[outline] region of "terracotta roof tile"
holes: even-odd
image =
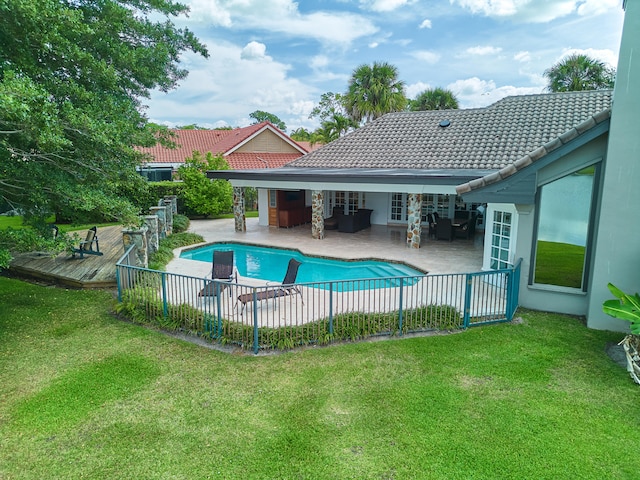
[[[240,165],[256,165],[249,168],[265,168],[265,162],[261,162],[256,156],[273,158],[267,163],[280,166],[300,157],[307,149],[292,140],[285,134],[268,122],[262,122],[257,124],[246,127],[229,130],[187,130],[173,129],[172,132],[177,136],[174,140],[177,145],[177,149],[168,149],[159,145],[149,148],[140,148],[141,151],[149,154],[154,158],[149,162],[156,163],[177,164],[184,163],[186,158],[192,156],[194,150],[202,153],[211,152],[215,155],[224,154],[233,169],[250,167],[235,167],[232,163]],[[238,154],[234,152],[236,148],[265,128],[269,128],[300,149],[300,154],[291,154],[259,152]],[[237,161],[229,159],[233,155],[240,155]]]

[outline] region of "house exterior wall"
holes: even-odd
[[[626,1],[626,9],[613,102],[607,156],[604,176],[600,216],[596,236],[596,253],[592,275],[592,285],[588,300],[587,324],[590,328],[620,331],[628,331],[629,323],[605,315],[602,311],[602,303],[612,297],[606,286],[610,282],[628,293],[640,292],[640,224],[637,220],[640,203],[640,94],[637,88],[640,82],[640,1]]]
[[[588,308],[588,293],[577,289],[547,285],[532,284],[530,278],[536,245],[536,211],[537,205],[517,205],[517,235],[514,259],[522,258],[522,273],[520,287],[520,305],[526,308],[583,316],[587,314]],[[539,171],[537,175],[538,188],[549,182],[563,177],[574,171],[603,160],[606,154],[607,146],[607,134],[599,137]],[[487,228],[485,245],[490,245],[490,232],[491,228]],[[587,284],[589,290],[594,287],[593,280],[589,277]],[[599,206],[597,202],[594,206],[597,221]],[[593,254],[590,262],[593,266]],[[485,250],[485,259],[488,254]]]
[[[298,150],[270,130],[264,130],[264,131],[241,146],[235,151],[238,152],[252,153],[259,152],[282,153],[300,153]]]

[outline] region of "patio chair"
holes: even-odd
[[[213,262],[210,280],[206,281],[204,288],[198,293],[198,299],[199,301],[206,297],[215,297],[233,282],[237,283],[237,272],[234,268],[234,254],[233,250],[214,250],[213,255]],[[231,296],[231,288],[228,295]]]
[[[100,256],[104,255],[99,249],[99,244],[97,234],[97,227],[95,226],[88,230],[85,240],[80,242],[79,247],[72,249],[72,257],[76,258],[75,257],[77,252],[80,258],[83,259],[85,254]]]
[[[465,222],[462,226],[454,228],[454,234],[455,238],[469,239],[473,239],[475,234],[475,227],[477,216],[474,214],[469,221]]]
[[[437,221],[436,227],[436,238],[439,240],[444,239],[449,241],[453,240],[453,232],[452,223],[450,219],[446,218],[442,218]]]
[[[304,306],[304,302],[301,289],[295,283],[297,277],[298,269],[302,263],[292,258],[289,262],[285,276],[281,284],[268,288],[264,290],[257,291],[255,294],[255,301],[259,302],[291,295],[299,294]],[[239,295],[236,302],[236,307],[240,302],[241,306],[240,315],[242,315],[247,303],[254,301],[254,293],[248,293]],[[274,301],[274,311],[276,306]]]

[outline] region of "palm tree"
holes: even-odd
[[[560,92],[590,90],[608,89],[613,88],[615,80],[615,69],[600,61],[583,54],[572,54],[557,63],[550,68],[544,71],[543,75],[548,79],[548,85],[547,89],[552,92]]]
[[[401,111],[405,109],[407,101],[404,91],[405,85],[403,81],[398,80],[398,72],[396,67],[385,62],[381,63],[374,62],[372,66],[364,64],[355,69],[350,80],[348,90],[345,96],[345,107],[348,114],[354,121],[359,122],[363,120],[368,121],[375,119],[386,113]]]
[[[359,127],[353,120],[338,113],[335,113],[326,120],[321,122],[321,127],[315,130],[310,141],[313,146],[315,143],[326,144],[341,137],[350,130]]]
[[[429,89],[424,91],[417,96],[415,100],[410,101],[410,110],[414,111],[435,110],[458,109],[458,101],[454,94],[449,90],[437,87],[439,88]]]

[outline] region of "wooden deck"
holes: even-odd
[[[122,226],[98,227],[97,235],[102,256],[86,255],[81,259],[77,253],[74,259],[69,252],[64,252],[56,256],[35,252],[16,255],[10,266],[9,273],[14,275],[32,278],[55,284],[60,284],[75,288],[116,288],[116,263],[124,253],[122,237]],[[77,232],[83,240],[87,231]]]

